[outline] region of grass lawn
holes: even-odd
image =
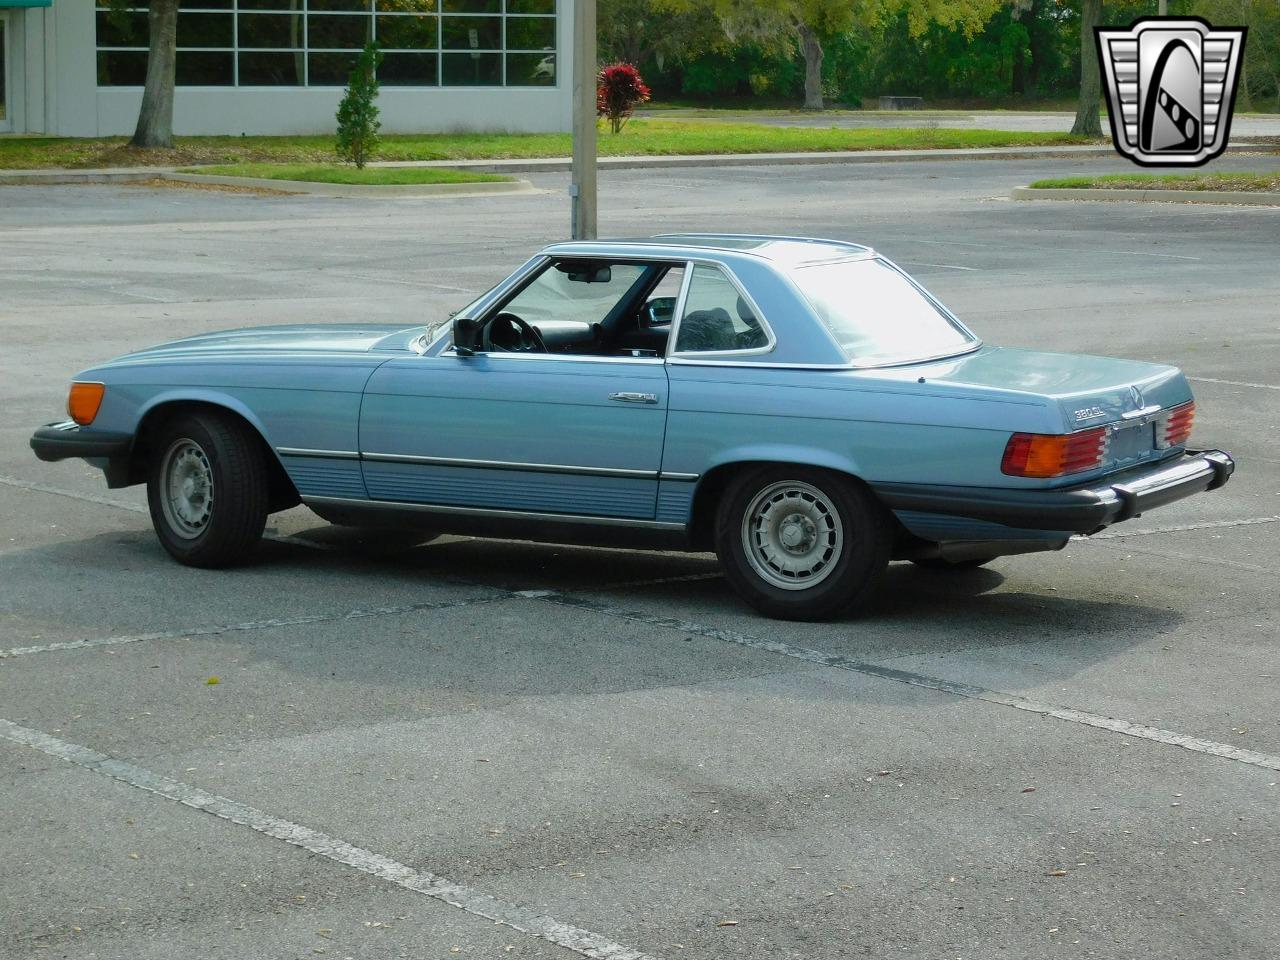
[[[887,149],[905,149],[1051,145],[1098,142],[1061,133],[928,128],[893,129],[786,128],[747,123],[682,122],[677,120],[635,120],[616,136],[603,131],[598,139],[600,155],[657,155]],[[334,157],[332,136],[297,136],[293,137],[180,137],[171,150],[140,150],[129,146],[126,139],[0,138],[0,169],[85,168],[159,165],[231,164],[249,162],[309,164],[333,163]],[[570,134],[461,134],[384,135],[378,160],[440,160],[563,157],[571,155]]]
[[[227,176],[359,185],[408,185],[495,182],[512,181],[511,177],[487,173],[433,168],[376,168],[370,167],[360,170],[350,165],[332,164],[328,165],[278,164],[256,162],[187,169],[183,172]]]
[[[1280,192],[1280,173],[1201,173],[1197,174],[1126,174],[1039,180],[1031,184],[1032,188],[1152,189],[1194,191],[1267,192]]]

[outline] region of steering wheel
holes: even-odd
[[[504,312],[498,314],[486,323],[481,333],[481,347],[484,352],[548,352],[544,342],[536,330],[521,318],[512,313]]]

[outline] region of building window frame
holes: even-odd
[[[427,54],[436,56],[434,83],[389,84],[396,89],[530,89],[559,88],[563,82],[559,68],[560,0],[552,0],[550,13],[511,12],[510,7],[524,5],[518,0],[496,0],[493,11],[448,11],[449,0],[433,0],[428,10],[379,9],[379,0],[367,0],[364,10],[311,10],[311,0],[300,0],[297,8],[272,7],[241,7],[241,0],[232,0],[228,6],[197,5],[179,8],[179,29],[183,14],[224,15],[231,17],[231,43],[227,46],[178,46],[179,59],[183,53],[229,54],[231,58],[230,83],[176,84],[185,89],[222,90],[229,87],[240,89],[287,89],[308,88],[327,89],[345,86],[345,79],[333,82],[314,82],[312,75],[312,55],[355,57],[361,49],[311,45],[313,18],[358,17],[366,19],[368,37],[377,43],[379,18],[429,19],[433,21],[434,46],[382,48],[384,56]],[[240,15],[253,16],[301,17],[301,41],[298,47],[241,46]],[[241,54],[295,55],[301,58],[301,72],[296,83],[241,83]],[[469,19],[498,20],[498,43],[472,47],[454,48],[444,46],[446,22]],[[497,84],[451,83],[446,80],[446,58],[465,56],[498,58]],[[509,25],[514,21],[537,21],[549,24],[551,45],[536,49],[509,46]],[[147,43],[101,43],[101,18],[110,8],[101,0],[95,3],[95,60],[100,64],[104,54],[146,55]],[[510,69],[511,58],[540,56],[539,69],[549,62],[548,82],[513,82]],[[98,89],[138,88],[142,83],[104,83],[100,66]],[[146,16],[147,6],[122,7],[119,13]],[[382,0],[390,7],[395,0]]]

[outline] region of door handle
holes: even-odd
[[[658,403],[658,398],[657,394],[637,392],[617,392],[609,394],[609,399],[614,401],[630,403],[641,403],[654,404]]]

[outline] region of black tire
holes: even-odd
[[[873,596],[887,569],[892,540],[891,527],[884,507],[857,481],[832,471],[778,465],[745,471],[729,482],[718,507],[715,529],[716,549],[730,584],[748,603],[767,616],[789,620],[818,621],[831,619],[863,605]],[[789,564],[795,564],[801,572],[787,574]]]
[[[153,525],[160,543],[173,558],[186,565],[209,568],[228,566],[244,560],[262,535],[270,505],[270,476],[260,438],[234,417],[211,412],[179,414],[165,423],[153,438],[151,462],[148,469],[148,501]],[[170,477],[178,486],[170,497]]]
[[[994,557],[986,558],[970,558],[962,560],[949,560],[941,558],[926,558],[912,559],[912,563],[919,567],[933,571],[946,571],[955,572],[976,569],[990,562]]]

